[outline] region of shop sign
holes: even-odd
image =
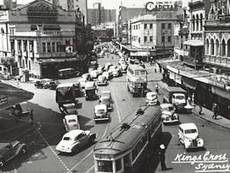
[[[156,1],[152,2],[147,2],[145,7],[147,11],[151,11],[149,12],[153,11],[166,10],[166,11],[169,10],[175,10],[176,8],[175,2],[171,1]]]

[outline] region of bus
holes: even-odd
[[[130,65],[127,70],[127,88],[130,93],[132,93],[133,97],[136,96],[145,96],[145,95],[147,92],[147,73],[146,69],[139,65]]]
[[[160,139],[162,135],[162,130],[161,111],[159,106],[147,106],[139,110],[135,113],[130,115],[124,119],[121,123],[106,136],[99,141],[95,146],[93,150],[93,154],[95,171],[97,173],[101,172],[106,173],[112,172],[115,173],[136,173],[145,172],[142,168],[146,166],[146,163],[150,157],[150,153],[157,152],[156,150],[160,143]]]

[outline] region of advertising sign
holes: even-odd
[[[176,9],[176,5],[175,2],[171,1],[154,1],[152,2],[147,2],[145,7],[147,11],[151,11],[149,12],[153,11],[166,10],[174,10]]]

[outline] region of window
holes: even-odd
[[[154,24],[150,24],[150,29],[152,29],[153,25]]]
[[[34,43],[31,39],[29,42],[29,51],[32,52],[33,52],[34,47]]]
[[[23,40],[23,51],[27,51],[27,40]]]
[[[57,52],[61,52],[61,42],[57,42]]]
[[[100,172],[113,172],[112,161],[98,160],[97,161],[97,165],[99,173]]]
[[[171,43],[171,36],[168,36],[168,42]]]
[[[46,43],[44,41],[42,44],[42,52],[45,53],[46,51]]]
[[[153,42],[153,36],[150,36],[150,42]]]
[[[172,25],[171,27],[171,23],[168,23],[168,29],[171,29]]]
[[[165,24],[163,22],[161,25],[162,30],[163,29],[165,29]]]
[[[55,42],[52,42],[52,52],[55,52]]]
[[[147,24],[144,24],[144,29],[147,29]]]
[[[162,43],[166,42],[165,41],[165,36],[162,36]]]
[[[47,52],[51,52],[51,45],[49,41],[47,44]]]
[[[147,42],[147,36],[144,36],[144,42]]]

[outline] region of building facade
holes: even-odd
[[[230,12],[230,4],[229,0],[223,1],[212,0],[211,3],[211,7],[209,13],[208,18],[205,23],[205,34],[204,32],[205,40],[205,54],[204,63],[209,67],[214,68],[214,70],[220,73],[225,73],[229,75],[230,75],[230,16],[229,18]]]
[[[184,57],[184,64],[185,64],[192,67],[197,69],[202,68],[203,64],[204,52],[204,27],[204,23],[207,18],[208,11],[210,7],[210,0],[194,0],[189,3],[190,20],[189,27],[189,40],[184,42],[185,47],[185,51],[187,51],[188,55]]]
[[[131,30],[130,32],[131,42],[131,47],[133,48],[142,49],[142,52],[146,52],[146,54],[142,53],[141,52],[142,56],[153,56],[158,58],[171,56],[173,54],[174,42],[174,25],[177,19],[176,18],[176,14],[173,12],[167,11],[163,11],[165,12],[160,12],[155,15],[147,14],[149,15],[140,16],[129,21]],[[130,56],[134,56],[138,53],[134,52],[131,52]]]
[[[1,62],[8,58],[13,58],[16,63],[20,74],[27,69],[32,76],[39,77],[53,77],[57,75],[58,69],[68,67],[77,67],[80,62],[78,55],[73,55],[77,48],[75,45],[79,41],[76,37],[76,31],[81,28],[82,24],[76,18],[75,12],[66,11],[44,0],[37,0],[21,7],[10,10],[0,11],[1,14],[0,19],[0,39],[1,43],[0,52]]]

